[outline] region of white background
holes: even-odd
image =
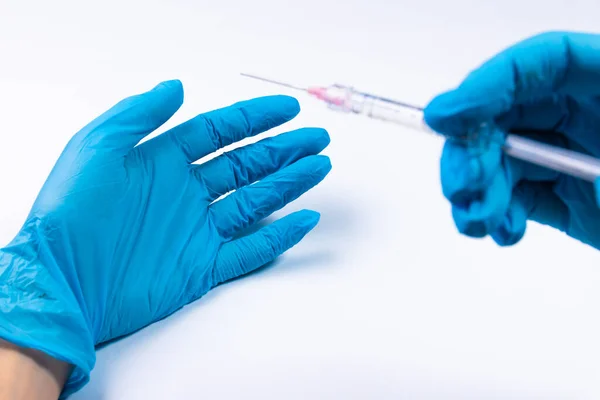
[[[76,399],[600,399],[600,253],[547,228],[531,224],[524,240],[513,248],[499,249],[489,240],[472,240],[457,235],[439,185],[438,165],[441,140],[363,118],[336,114],[300,94],[303,113],[276,133],[306,125],[327,127],[333,140],[327,151],[335,167],[326,182],[284,210],[312,208],[323,212],[320,226],[273,267],[216,289],[172,317],[100,351],[91,382]],[[291,92],[238,77],[241,70],[300,83],[325,84],[337,82],[424,105],[435,94],[458,83],[467,72],[500,49],[524,37],[548,29],[600,30],[598,1],[542,1],[423,0],[185,1],[0,1],[0,242],[8,242],[19,228],[50,169],[71,135],[122,97],[147,90],[163,79],[180,78],[186,90],[185,105],[165,129],[198,113],[260,95]]]

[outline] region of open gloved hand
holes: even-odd
[[[505,132],[512,132],[532,137],[541,141],[600,157],[600,35],[562,32],[553,32],[535,36],[513,46],[495,56],[473,72],[455,89],[436,97],[425,109],[425,120],[431,128],[452,138],[474,131],[483,123],[493,123],[498,129],[492,132],[502,138]],[[494,141],[483,151],[475,151],[462,141],[447,140],[441,159],[441,177],[443,193],[452,205],[452,214],[458,230],[465,235],[479,238],[489,235],[500,245],[513,245],[524,236],[527,219],[554,227],[583,242],[600,249],[600,210],[597,204],[598,189],[592,184],[505,156],[501,151],[501,141]]]
[[[295,199],[320,182],[331,169],[328,157],[318,155],[329,143],[328,133],[321,129],[303,129],[279,135],[220,155],[202,164],[191,164],[225,146],[283,124],[297,115],[299,107],[295,99],[282,96],[259,98],[200,115],[138,146],[141,139],[161,126],[178,110],[183,100],[183,89],[180,81],[166,81],[146,93],[125,99],[81,130],[70,141],[51,173],[21,230],[12,242],[0,251],[0,337],[19,346],[36,349],[75,366],[62,395],[76,391],[87,382],[95,361],[95,345],[126,335],[166,316],[208,292],[212,287],[262,266],[299,242],[318,222],[319,214],[312,211],[300,211],[287,216],[245,237],[237,238],[237,234]],[[232,194],[214,201],[233,190]]]

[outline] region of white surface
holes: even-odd
[[[216,289],[179,313],[99,352],[91,383],[74,399],[600,399],[600,253],[549,229],[531,225],[524,241],[514,248],[500,249],[490,242],[465,239],[455,232],[447,205],[441,195],[438,176],[439,140],[369,120],[334,114],[305,97],[300,97],[304,112],[284,129],[307,125],[326,126],[333,139],[328,151],[335,167],[327,181],[284,211],[310,207],[323,212],[320,227],[270,269]],[[306,0],[299,2],[267,0],[193,1],[121,1],[85,2],[0,0],[0,240],[7,243],[19,228],[35,196],[68,138],[87,122],[121,98],[173,77],[183,79],[187,102],[168,127],[197,114],[242,99],[276,92],[276,88],[237,77],[240,70],[303,83],[341,83],[423,104],[436,93],[459,82],[465,73],[501,48],[521,38],[546,29],[599,30],[597,1],[468,1]]]

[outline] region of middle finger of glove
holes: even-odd
[[[223,154],[203,164],[191,166],[193,173],[203,183],[210,203],[230,191],[239,189],[265,177],[307,156],[318,154],[329,144],[330,140],[328,133],[324,129],[316,128],[305,128],[277,135]]]

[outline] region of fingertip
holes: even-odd
[[[301,107],[299,101],[294,97],[282,95],[279,96],[283,98],[282,101],[286,102],[289,110],[290,114],[294,114],[292,115],[295,116],[299,114],[301,110]]]
[[[513,192],[510,205],[502,222],[496,231],[491,234],[494,241],[500,246],[511,246],[519,242],[525,235],[528,217],[528,210],[532,208],[533,197],[531,195],[531,190],[525,190],[525,183],[517,186]]]
[[[518,243],[524,236],[526,229],[526,221],[515,221],[511,220],[511,216],[507,215],[505,220],[496,231],[492,232],[490,235],[496,244],[502,247],[512,246]]]
[[[425,107],[423,116],[425,122],[430,128],[439,133],[447,136],[456,137],[462,137],[479,128],[482,123],[487,121],[490,117],[486,104],[480,104],[487,100],[479,98],[477,94],[464,89],[460,88],[445,92],[437,96]]]
[[[325,149],[330,143],[330,137],[327,131],[322,128],[310,127],[306,127],[284,134],[287,143],[293,143],[298,146],[306,147],[317,153]]]
[[[271,230],[278,233],[270,237],[271,241],[276,240],[278,244],[278,250],[273,253],[273,257],[277,256],[299,243],[306,235],[316,227],[320,219],[320,214],[312,210],[304,209],[292,213],[276,221],[264,230],[264,232]],[[263,240],[267,240],[265,236]]]
[[[456,206],[452,206],[452,214],[455,225],[459,233],[466,236],[473,238],[482,238],[486,236],[488,232],[486,226],[485,221],[478,220],[474,220],[470,218],[466,215],[465,211],[460,208]]]
[[[322,149],[326,148],[329,144],[330,144],[331,140],[330,136],[327,130],[322,128],[311,128],[311,129],[314,133],[315,138],[314,139],[315,144],[316,144]]]
[[[276,110],[279,115],[287,120],[291,120],[299,114],[300,110],[300,105],[297,99],[293,97],[285,95],[273,95],[256,99],[262,102],[264,106],[268,107],[269,109]]]
[[[148,120],[153,122],[157,126],[161,125],[177,111],[181,106],[183,102],[183,86],[180,80],[168,80],[160,83],[151,90],[143,95],[143,104],[147,107],[146,112],[149,117]]]
[[[178,103],[183,103],[184,91],[182,82],[178,79],[174,79],[172,80],[167,80],[160,83],[153,88],[150,92],[167,92],[172,98],[173,102]]]
[[[309,231],[313,229],[319,222],[321,217],[320,213],[312,210],[304,209],[296,213],[297,217],[302,220],[305,228]]]
[[[332,167],[330,158],[328,156],[320,154],[307,156],[301,159],[296,162],[289,167],[287,167],[288,171],[293,171],[295,172],[300,171],[304,173],[308,172],[312,175],[326,175],[330,171]]]
[[[325,179],[326,176],[328,175],[332,168],[331,162],[328,156],[322,155],[310,155],[298,161],[282,171],[285,171],[285,175],[293,174],[293,179],[297,182],[295,186],[297,191],[301,188],[307,189],[315,186]],[[305,177],[304,179],[299,178],[298,174]]]
[[[443,134],[447,134],[449,130],[448,127],[448,121],[454,114],[452,110],[452,105],[454,102],[454,96],[453,92],[445,92],[433,98],[426,106],[423,111],[423,117],[426,124],[435,131]]]
[[[504,174],[499,172],[488,187],[478,192],[472,194],[460,203],[453,203],[452,213],[456,226],[460,233],[475,238],[481,238],[494,231],[500,226],[510,206],[512,187],[509,187]],[[474,194],[478,194],[477,198]]]
[[[515,245],[523,238],[526,230],[527,220],[527,210],[522,198],[519,196],[518,191],[512,197],[510,206],[506,213],[502,222],[496,230],[491,233],[491,237],[498,245],[503,247]]]
[[[182,82],[178,79],[172,79],[171,80],[167,80],[160,82],[157,86],[156,84],[155,88],[165,87],[182,89],[183,87]]]
[[[293,213],[282,219],[280,223],[282,225],[286,224],[290,233],[281,235],[283,247],[280,252],[284,252],[297,244],[310,232],[317,226],[320,220],[320,213],[312,210],[305,209]]]
[[[314,172],[324,176],[328,174],[331,170],[332,169],[332,165],[331,161],[329,157],[324,155],[314,155],[316,156],[312,156],[314,167]]]

